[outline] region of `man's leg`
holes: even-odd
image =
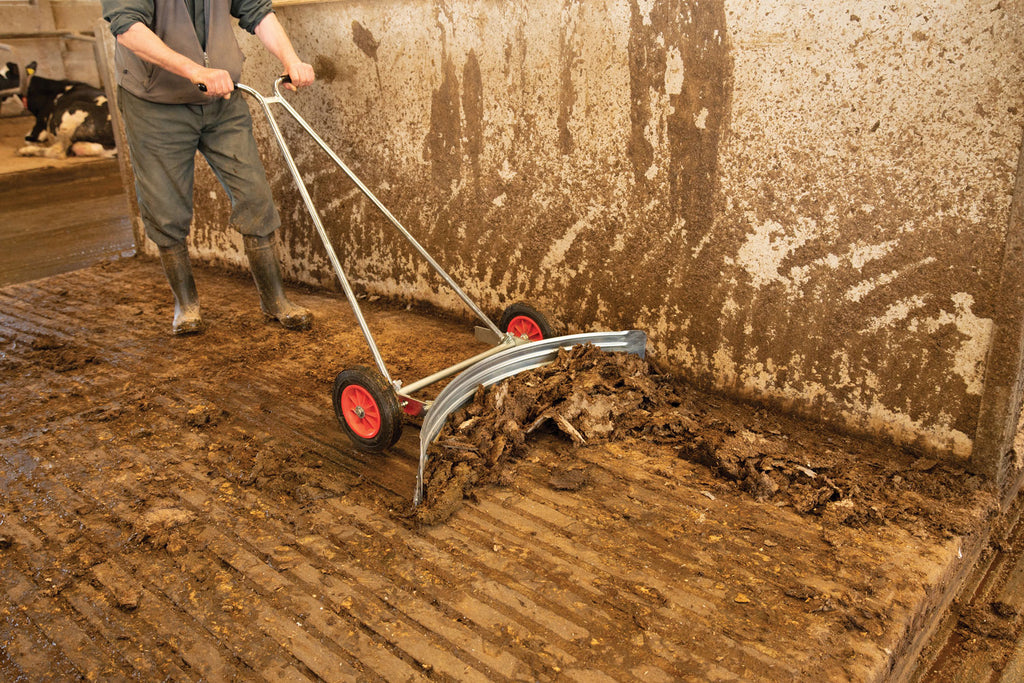
[[[121,89],[119,93],[119,102],[125,123],[126,135],[132,159],[139,208],[147,236],[159,247],[161,262],[174,296],[175,310],[172,330],[175,335],[201,332],[205,327],[200,314],[199,303],[186,244],[192,218],[192,200],[195,150],[198,144],[200,118],[196,109],[183,105],[161,105],[142,100]]]
[[[260,298],[262,310],[289,329],[309,329],[313,316],[308,310],[289,301],[285,295],[273,238],[281,223],[252,133],[251,116],[240,92],[229,98],[205,107],[207,119],[198,147],[228,193],[232,207],[232,225],[242,234],[246,253]]]

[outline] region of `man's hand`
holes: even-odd
[[[190,77],[191,82],[204,85],[206,93],[213,97],[222,97],[229,100],[231,93],[234,89],[233,79],[228,71],[221,69],[214,69],[202,67],[198,67]]]
[[[314,69],[310,64],[298,61],[287,66],[286,70],[287,74],[290,78],[291,83],[284,86],[291,90],[295,90],[299,87],[304,87],[313,83],[315,79]]]

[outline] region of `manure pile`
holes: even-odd
[[[716,479],[729,483],[759,501],[791,507],[798,513],[819,516],[825,525],[863,526],[897,519],[918,523],[936,533],[956,532],[966,520],[957,521],[955,502],[984,494],[982,481],[949,464],[837,435],[826,428],[780,417],[775,421],[756,408],[709,397],[652,370],[649,362],[632,354],[605,352],[591,344],[560,350],[553,363],[517,375],[491,387],[479,387],[473,400],[451,416],[431,447],[424,478],[425,498],[414,514],[421,523],[442,523],[482,486],[513,484],[515,473],[514,463],[528,451],[531,436],[540,430],[560,434],[567,442],[559,454],[564,464],[573,462],[577,447],[612,442],[657,444],[674,456],[704,465]],[[555,472],[547,484],[556,488],[578,489]],[[839,440],[844,446],[828,447]]]

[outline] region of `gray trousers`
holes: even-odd
[[[123,116],[135,179],[136,194],[147,236],[162,248],[185,242],[192,223],[195,152],[201,152],[231,200],[231,225],[243,235],[268,236],[280,227],[280,220],[252,133],[252,120],[242,93],[234,92],[229,100],[219,99],[204,105],[168,104],[151,103],[119,88],[119,107]]]

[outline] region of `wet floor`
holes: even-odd
[[[31,118],[0,119],[0,286],[28,281],[85,267],[101,261],[134,254],[134,243],[126,198],[116,160],[95,160],[73,159],[65,161],[20,158],[15,155],[24,133],[31,127]]]

